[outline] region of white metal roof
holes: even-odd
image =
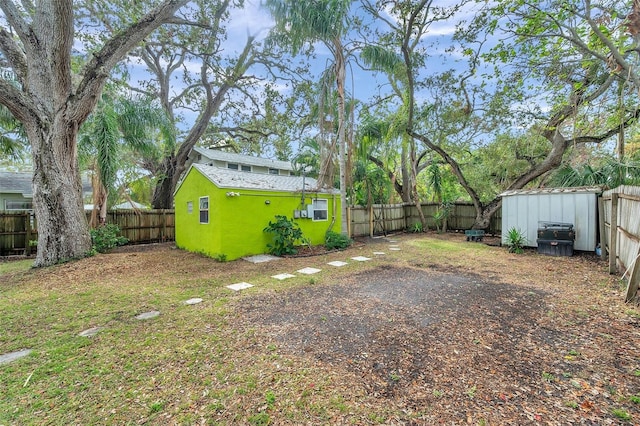
[[[326,189],[317,189],[317,182],[314,178],[297,176],[289,176],[253,173],[245,172],[201,164],[193,164],[191,167],[196,169],[220,188],[238,189],[262,190],[292,192],[300,192],[304,189],[304,191],[336,194],[340,192],[334,188]]]
[[[537,188],[529,189],[509,190],[502,193],[497,196],[504,197],[518,195],[528,195],[551,194],[578,193],[593,193],[598,194],[602,192],[602,188],[595,186],[587,186],[583,187],[572,187],[550,188]]]
[[[209,159],[234,163],[280,169],[282,170],[293,171],[294,169],[290,162],[270,159],[256,157],[248,155],[232,153],[219,150],[200,147],[194,147],[193,150],[194,151]]]

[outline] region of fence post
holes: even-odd
[[[370,204],[369,211],[369,235],[371,238],[373,237],[374,229],[373,207],[373,204]]]
[[[31,213],[29,212],[25,212],[24,215],[26,223],[25,224],[26,233],[25,240],[25,249],[24,253],[27,257],[31,255],[31,246],[30,242],[32,237],[31,220]]]
[[[600,256],[602,260],[606,260],[606,245],[607,247],[606,238],[606,231],[604,209],[604,201],[602,196],[598,196],[598,210],[599,224],[600,244],[600,248],[601,252]]]
[[[615,274],[617,271],[617,255],[618,213],[619,193],[612,193],[611,208],[610,232],[609,243],[609,270],[610,274]]]
[[[640,247],[634,260],[634,264],[633,269],[628,282],[625,300],[626,303],[630,302],[634,300],[636,296],[640,282],[640,262],[638,258],[640,257]]]
[[[352,206],[348,206],[346,210],[347,224],[347,235],[350,239],[352,236],[352,231],[351,216]]]

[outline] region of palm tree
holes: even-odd
[[[347,234],[346,163],[345,110],[345,83],[346,77],[345,50],[342,39],[348,27],[348,14],[351,4],[351,0],[318,0],[311,2],[295,0],[266,0],[266,6],[276,21],[276,31],[275,36],[289,45],[293,54],[299,53],[302,48],[309,43],[322,42],[332,54],[338,100],[338,116],[337,139],[339,151],[339,163],[341,202],[341,234]]]
[[[122,148],[127,147],[132,152],[146,156],[156,154],[157,148],[153,140],[153,133],[168,126],[168,121],[162,109],[156,107],[145,101],[122,98],[112,99],[105,96],[99,103],[94,112],[82,126],[79,141],[79,148],[81,160],[89,169],[93,170],[92,181],[94,204],[90,224],[93,228],[105,223],[108,204],[109,193],[114,189],[118,171],[123,161]]]
[[[21,123],[11,114],[7,108],[0,104],[0,155],[8,159],[18,161],[23,160],[23,155],[27,150],[28,142]]]
[[[622,162],[612,156],[604,158],[599,165],[582,164],[584,165],[573,166],[566,164],[553,173],[549,180],[548,184],[552,186],[566,187],[587,186],[602,186],[606,188],[613,188],[623,185],[636,185],[640,184],[640,163],[630,160]]]

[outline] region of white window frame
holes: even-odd
[[[252,167],[248,165],[240,165],[240,170],[244,172],[252,172]]]
[[[193,201],[187,201],[187,212],[188,214],[192,214],[193,212]]]
[[[268,174],[273,175],[279,175],[280,173],[279,169],[275,168],[269,168],[268,170]]]
[[[328,221],[328,199],[322,199],[318,198],[312,200],[313,212],[313,218],[312,216],[313,221]]]
[[[204,196],[199,198],[199,218],[200,224],[209,224],[209,215],[210,209],[209,198],[208,196]],[[206,221],[203,221],[203,213],[206,213]]]
[[[227,163],[227,168],[233,170],[240,170],[240,165],[237,163]]]

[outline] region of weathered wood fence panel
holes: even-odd
[[[175,239],[175,221],[174,210],[143,210],[139,211],[129,210],[114,210],[107,213],[107,223],[117,225],[120,229],[122,235],[129,239],[130,244],[168,241]],[[0,212],[0,256],[20,254],[29,254],[34,247],[33,243],[28,242],[37,240],[37,226],[33,212]],[[87,211],[87,220],[91,213]]]
[[[413,229],[415,224],[420,222],[418,211],[414,204],[404,203],[405,204],[381,205],[374,205],[370,207],[360,206],[354,206],[350,208],[350,235],[354,237],[363,236],[384,235],[388,233]],[[450,214],[447,219],[447,230],[468,230],[474,225],[476,213],[473,204],[467,203],[456,203],[451,206]],[[421,205],[428,229],[436,229],[436,222],[434,218],[439,208],[439,203],[426,203]],[[499,234],[501,227],[501,211],[497,211],[491,222],[489,233]]]
[[[640,255],[640,187],[634,186],[622,186],[604,192],[602,198],[603,223],[600,228],[604,229],[604,234],[601,238],[601,251],[608,256],[610,273],[622,273],[624,278],[628,279],[628,286],[626,300],[630,301],[636,298],[640,277],[640,263],[638,259]]]

